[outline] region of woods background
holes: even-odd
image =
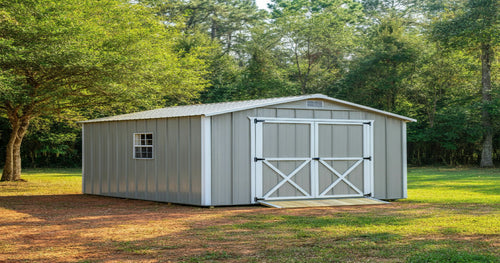
[[[408,161],[410,165],[479,165],[485,148],[491,147],[492,161],[500,163],[500,104],[498,51],[499,47],[499,3],[495,0],[450,1],[446,0],[393,0],[272,0],[267,10],[258,9],[252,0],[165,0],[143,0],[133,4],[116,0],[117,4],[141,7],[116,14],[114,18],[129,21],[139,12],[162,26],[137,25],[139,29],[147,26],[149,35],[160,35],[165,42],[161,48],[138,54],[144,56],[157,52],[169,54],[168,59],[143,61],[140,68],[151,70],[137,81],[113,79],[106,74],[99,75],[109,80],[106,85],[122,85],[127,88],[117,92],[120,96],[106,96],[101,92],[99,100],[85,96],[79,97],[80,103],[42,113],[32,119],[21,147],[22,167],[79,167],[81,163],[81,130],[76,121],[167,106],[239,100],[318,93],[415,118],[418,122],[408,124]],[[20,73],[13,68],[10,61],[14,48],[8,49],[9,39],[14,39],[11,27],[20,25],[19,19],[14,24],[9,17],[15,18],[14,2],[2,1],[0,15],[0,67],[0,99],[3,105],[13,102],[9,76]],[[0,165],[4,163],[6,149],[12,129],[6,111],[0,111]],[[47,11],[43,1],[28,1],[33,14],[38,12],[56,15],[55,11]],[[84,8],[75,1],[64,1],[68,12]],[[70,63],[67,58],[53,64]],[[38,67],[30,64],[20,71]],[[166,61],[175,61],[175,66],[167,65]],[[23,21],[27,27],[34,21]],[[73,19],[86,20],[84,15]],[[159,43],[157,38],[148,43]],[[90,3],[86,8],[96,8]],[[47,28],[55,25],[47,22]],[[139,66],[130,72],[138,72]],[[156,76],[163,81],[152,80]]]

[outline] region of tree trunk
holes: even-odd
[[[494,167],[493,162],[493,130],[491,117],[488,110],[489,105],[492,101],[491,90],[491,62],[493,58],[493,50],[489,44],[483,44],[481,47],[482,80],[482,124],[484,132],[483,137],[483,143],[480,166],[484,168],[489,167]]]
[[[20,119],[18,118],[9,118],[12,128],[12,130],[10,138],[6,148],[6,157],[5,164],[0,181],[21,181],[21,144],[29,126],[30,117],[24,117]]]

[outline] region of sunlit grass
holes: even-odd
[[[443,204],[473,203],[482,204],[500,205],[500,169],[469,169],[447,168],[415,168],[409,170],[408,179],[408,202],[438,203]]]
[[[23,169],[21,178],[27,181],[25,182],[0,182],[0,196],[34,195],[47,195],[70,194],[77,194],[81,193],[81,188],[82,178],[80,169],[70,169],[67,168],[63,169]]]

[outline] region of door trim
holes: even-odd
[[[322,124],[347,125],[361,125],[363,128],[363,157],[370,157],[370,159],[363,160],[363,175],[364,181],[363,190],[363,195],[370,197],[374,197],[373,163],[374,159],[373,152],[373,128],[374,120],[360,120],[338,119],[315,119],[293,118],[254,117],[248,117],[251,125],[250,138],[251,145],[250,149],[251,159],[250,157],[251,167],[251,203],[259,203],[258,196],[263,197],[262,187],[256,187],[262,184],[262,176],[257,176],[257,171],[262,171],[262,166],[264,162],[260,161],[254,161],[255,158],[262,157],[256,155],[262,154],[263,138],[263,131],[262,126],[263,122],[274,123],[297,123],[310,124],[311,132],[311,155],[318,156],[318,146],[319,132],[318,126]],[[326,198],[320,195],[318,184],[318,177],[312,175],[317,174],[318,170],[319,161],[314,165],[311,163],[311,197],[302,197],[302,199],[321,198]],[[299,199],[296,197],[281,197],[278,199]],[[354,195],[339,195],[335,197],[351,197]],[[358,160],[361,158],[351,158]],[[350,159],[348,158],[338,158],[341,159]],[[334,160],[335,158],[326,158]]]

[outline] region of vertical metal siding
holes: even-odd
[[[332,111],[332,119],[349,119],[349,112],[347,111]]]
[[[315,119],[331,119],[331,111],[321,110],[316,110],[312,112],[314,113],[313,114]]]
[[[179,118],[179,148],[177,153],[179,157],[178,161],[179,167],[179,192],[180,194],[179,199],[189,201],[190,182],[191,178],[190,178],[189,155],[189,151],[190,147],[189,143],[190,137],[190,123],[188,118]]]
[[[158,119],[156,125],[157,125],[156,132],[157,130],[156,143],[155,152],[158,157],[155,162],[155,168],[156,180],[155,184],[157,188],[156,200],[168,200],[167,192],[168,190],[167,172],[169,156],[167,154],[167,119]]]
[[[249,114],[254,116],[257,111],[253,110],[238,112],[233,113],[232,139],[232,179],[233,183],[232,188],[232,202],[235,204],[248,204],[252,197],[250,193],[251,177],[251,164],[249,160],[251,148],[250,133],[250,122],[248,118]]]
[[[387,122],[387,187],[387,199],[397,199],[403,197],[403,192],[402,187],[403,183],[402,172],[402,161],[401,130],[401,121],[396,120],[388,117]]]
[[[167,200],[173,200],[170,202],[178,202],[182,199],[179,198],[180,194],[179,187],[179,158],[178,154],[179,150],[179,119],[177,118],[167,119],[167,155],[166,162],[168,163],[167,170],[167,179],[168,189]]]
[[[92,181],[93,186],[92,189],[93,189],[92,193],[95,194],[100,194],[102,193],[101,189],[102,189],[101,183],[102,172],[103,174],[102,167],[102,135],[101,129],[102,125],[100,122],[99,124],[95,126],[95,128],[93,132],[93,135],[97,135],[97,142],[93,145],[96,150],[93,155],[94,165],[95,176],[93,176]]]
[[[127,175],[128,168],[127,166],[128,162],[128,158],[127,153],[131,150],[128,146],[127,143],[129,136],[127,136],[127,122],[116,122],[116,131],[117,144],[116,142],[117,157],[116,164],[118,177],[117,181],[118,185],[118,191],[117,196],[122,197],[127,197],[128,193],[127,192],[127,184],[128,180]]]
[[[161,119],[114,122],[90,123],[85,124],[84,143],[84,168],[83,189],[84,193],[168,202],[172,202],[197,205],[201,205],[201,117],[191,117],[189,118]],[[153,132],[154,144],[154,159],[133,159],[133,133]]]
[[[232,204],[232,159],[232,134],[231,130],[232,118],[232,113],[212,117],[212,176],[212,205],[228,205]]]
[[[373,114],[368,114],[367,118],[374,120],[374,154],[373,158],[374,162],[374,198],[385,199],[387,198],[387,157],[386,140],[387,142],[386,122],[386,118],[387,117]]]
[[[157,124],[157,119],[153,120],[149,120],[145,121],[145,128],[144,132],[153,132],[153,160],[143,160],[145,165],[145,198],[148,200],[159,200],[157,197],[157,178],[156,163],[157,163],[164,159],[163,155],[159,154],[158,149],[160,146],[158,143],[158,137],[162,137],[163,135],[158,133]]]
[[[201,175],[202,163],[201,159],[202,155],[201,151],[201,118],[193,118],[189,118],[190,122],[190,143],[189,158],[190,176],[189,203],[194,204],[201,205]]]
[[[117,165],[118,160],[117,155],[118,154],[117,147],[117,136],[116,131],[117,131],[116,127],[117,123],[114,122],[109,123],[108,132],[109,135],[108,146],[110,162],[108,167],[109,181],[109,194],[112,196],[117,196],[118,190],[117,169]]]
[[[310,118],[314,118],[314,112],[310,110],[304,110],[298,109],[296,110],[295,111],[295,117],[298,118],[304,118],[308,119]]]
[[[127,163],[126,162],[127,170],[127,192],[126,197],[131,198],[137,198],[136,177],[137,179],[136,172],[136,163],[133,158],[133,141],[132,134],[136,132],[136,123],[137,122],[133,121],[126,122],[127,126],[126,133],[126,138],[125,142],[127,146],[126,148],[127,158],[126,157]]]

